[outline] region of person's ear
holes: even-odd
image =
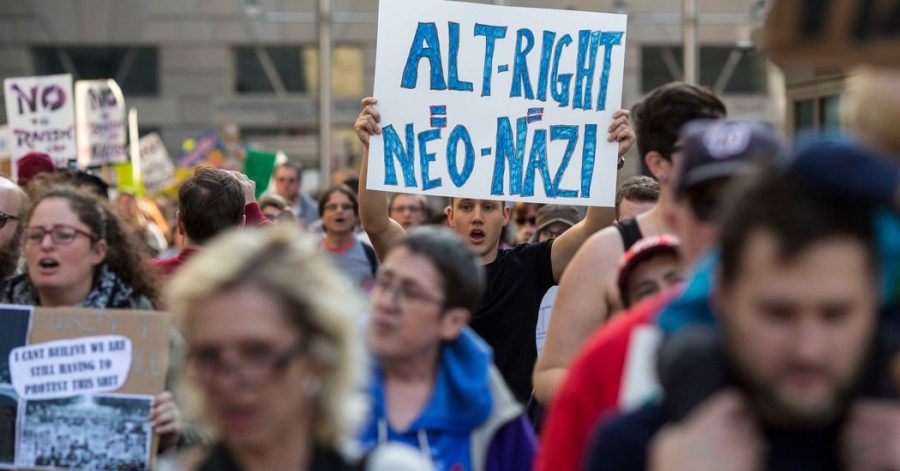
[[[661,183],[668,183],[671,176],[672,168],[672,162],[657,151],[649,151],[644,157],[644,163],[654,178]]]
[[[505,226],[508,224],[511,218],[511,214],[512,208],[508,206],[505,202],[501,202],[501,203],[503,210],[503,221],[502,225]]]
[[[243,228],[245,226],[246,222],[246,215],[242,215],[241,218],[241,219],[238,225],[239,228]]]
[[[106,239],[101,239],[94,243],[91,252],[90,258],[91,264],[95,266],[101,264],[105,259],[107,253],[108,247]]]
[[[455,229],[455,223],[453,217],[453,206],[452,204],[448,206],[444,210],[446,215],[449,227]]]
[[[459,337],[463,328],[467,325],[470,317],[470,313],[468,309],[457,307],[445,311],[440,321],[439,331],[441,340],[446,341],[452,341]]]
[[[176,222],[178,233],[183,236],[187,235],[186,234],[184,226],[184,224],[182,216],[182,213],[179,209],[176,213]]]

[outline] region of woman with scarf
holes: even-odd
[[[8,280],[0,293],[0,303],[54,307],[68,306],[73,307],[122,309],[152,309],[157,296],[157,290],[148,270],[142,270],[140,251],[125,231],[121,221],[101,200],[86,191],[66,185],[55,185],[47,188],[35,197],[24,218],[23,249],[26,262],[25,272]],[[168,448],[177,442],[181,425],[178,410],[169,391],[156,396],[151,416],[155,432],[160,435],[160,449]]]

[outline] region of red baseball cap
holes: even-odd
[[[47,154],[39,152],[30,152],[16,162],[18,185],[22,187],[26,186],[35,176],[41,173],[55,173],[56,169],[55,165],[51,157]]]
[[[644,261],[662,254],[667,254],[679,256],[680,241],[676,236],[669,234],[656,235],[644,238],[635,243],[621,258],[619,262],[617,284],[621,298],[624,302],[626,299],[626,294],[628,281],[635,268]]]

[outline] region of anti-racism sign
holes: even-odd
[[[141,178],[144,190],[147,195],[156,195],[164,190],[175,182],[175,167],[167,151],[164,143],[158,133],[151,133],[139,139],[140,154],[141,156]]]
[[[900,0],[865,1],[853,0],[778,0],[772,6],[766,21],[766,46],[774,61],[781,64],[803,62],[834,66],[846,66],[864,63],[900,67]]]
[[[123,162],[128,160],[126,141],[126,110],[123,93],[117,83],[111,79],[104,80],[91,80],[79,81],[75,83],[78,156],[79,166],[84,167]]]
[[[378,98],[382,135],[371,138],[368,171],[368,188],[386,191],[488,199],[603,206],[613,206],[616,178],[617,144],[607,142],[607,129],[621,101],[627,18],[623,15],[482,5],[461,2],[380,0],[374,97]]]
[[[71,75],[61,75],[9,78],[4,80],[5,101],[10,138],[9,143],[9,151],[13,161],[12,170],[15,174],[15,162],[27,153],[34,151],[46,153],[52,157],[58,166],[64,166],[68,160],[76,158],[76,145],[75,122]]]

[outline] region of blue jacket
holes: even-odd
[[[493,364],[490,348],[467,327],[457,340],[445,344],[442,348],[434,391],[424,410],[405,431],[394,430],[389,424],[386,415],[383,374],[377,362],[373,367],[369,391],[373,404],[370,418],[362,432],[361,441],[368,450],[383,442],[401,442],[415,447],[432,462],[438,471],[489,471],[505,469],[531,469],[536,446],[536,439],[519,403],[515,400]]]

